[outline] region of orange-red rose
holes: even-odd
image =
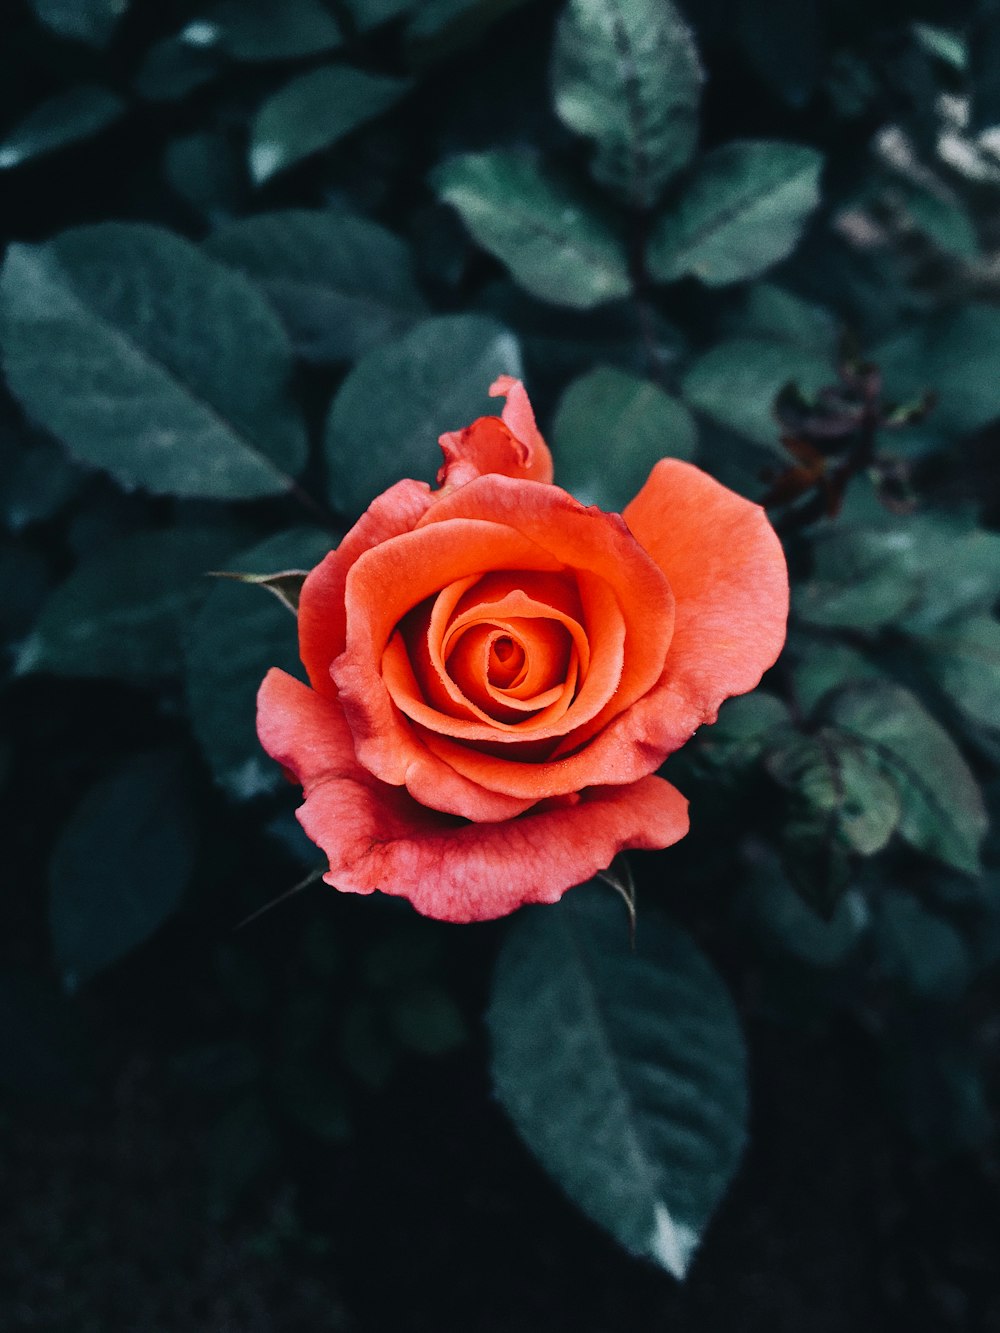
[[[666,848],[688,830],[687,802],[675,788],[653,773],[729,696],[753,689],[784,643],[788,597],[787,573],[780,545],[762,510],[687,463],[664,458],[621,516],[584,506],[552,483],[552,461],[521,383],[503,376],[490,391],[508,397],[502,418],[486,417],[440,439],[445,457],[437,491],[413,480],[401,481],[378,498],[339,545],[305,579],[299,609],[300,651],[312,688],[274,668],[259,693],[258,730],[262,744],[305,788],[300,823],[329,858],[328,882],[344,891],[404,895],[424,914],[455,922],[499,917],[528,902],[552,902],[628,848]]]

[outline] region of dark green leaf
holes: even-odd
[[[29,630],[36,616],[38,605],[45,600],[51,581],[47,560],[37,551],[21,541],[5,541],[0,544],[0,586],[4,590],[0,605],[0,635],[12,646],[4,651],[4,660],[10,652],[17,652],[12,643]]]
[[[513,150],[497,150],[453,158],[440,165],[432,175],[432,184],[440,198],[456,208],[476,241],[505,264],[521,287],[542,300],[586,310],[610,300],[628,295],[631,289],[624,244],[603,215],[572,188],[552,178],[531,155]]]
[[[326,451],[330,475],[330,503],[339,511],[354,517],[378,494],[403,477],[432,480],[442,462],[437,442],[443,432],[462,428],[479,416],[498,411],[498,400],[486,396],[491,382],[502,373],[520,375],[520,356],[516,340],[503,326],[478,315],[438,317],[416,324],[410,331],[367,352],[349,373],[333,403],[326,427]]]
[[[920,639],[917,646],[921,663],[959,711],[969,725],[973,740],[983,734],[993,737],[1000,735],[1000,622],[990,616],[981,615],[943,625]]]
[[[573,381],[561,398],[553,427],[553,442],[558,483],[584,502],[618,512],[638,493],[656,462],[663,457],[691,459],[697,444],[696,426],[684,405],[653,383],[610,367],[599,367]]]
[[[230,529],[176,529],[126,536],[91,558],[84,560],[45,602],[30,637],[23,643],[17,659],[18,672],[45,671],[64,676],[105,677],[142,682],[170,675],[180,667],[180,634],[185,618],[192,613],[197,600],[209,590],[205,574],[228,556],[239,537]]]
[[[972,961],[960,931],[945,918],[929,910],[909,892],[886,885],[873,899],[875,935],[882,972],[917,995],[940,1000],[954,999],[962,992],[971,977]]]
[[[895,516],[890,527],[839,527],[816,537],[814,576],[798,586],[795,600],[796,612],[804,621],[827,627],[873,630],[895,622],[914,633],[926,630],[963,611],[983,609],[993,604],[1000,582],[1000,536],[937,514]]]
[[[964,72],[968,66],[968,45],[964,33],[949,28],[923,22],[915,22],[911,29],[913,36],[923,50],[944,65],[957,72]]]
[[[222,64],[218,51],[210,44],[195,44],[188,41],[181,34],[157,41],[146,52],[133,79],[133,87],[140,96],[151,101],[170,101],[180,99],[211,81],[220,71]]]
[[[870,856],[885,848],[902,818],[901,798],[880,753],[852,736],[826,727],[814,735],[797,735],[768,752],[765,765],[773,778],[787,791],[785,819],[782,828],[783,859],[790,877],[808,902],[828,917],[849,880],[851,854]]]
[[[348,66],[327,66],[300,76],[269,97],[260,108],[252,123],[249,156],[249,171],[256,184],[261,185],[279,172],[332,145],[361,125],[387,111],[410,89],[408,81],[368,73]]]
[[[523,5],[527,0],[418,0],[415,4],[412,0],[408,7],[412,16],[407,26],[407,54],[416,65],[423,66],[442,60],[459,50],[476,42],[491,25],[505,14]]]
[[[557,907],[524,910],[513,923],[500,954],[488,1018],[493,1044],[493,1073],[500,1100],[530,1148],[583,1212],[605,1227],[630,1252],[648,1257],[680,1279],[685,1275],[696,1247],[737,1166],[744,1142],[746,1109],[745,1058],[738,1022],[724,984],[681,929],[650,918],[640,918],[636,953],[630,952],[625,914],[620,903],[604,889],[575,888]]]
[[[995,1120],[983,1067],[988,1054],[981,1043],[974,1042],[968,1022],[960,1025],[939,1020],[929,1025],[922,1014],[915,1023],[894,1025],[886,1032],[884,1047],[888,1073],[901,1104],[903,1125],[931,1156],[941,1159],[957,1152],[981,1151],[995,1137]],[[936,1010],[943,1017],[941,1005]]]
[[[934,428],[955,434],[976,430],[1000,416],[1000,379],[995,372],[1000,356],[1000,308],[970,302],[907,330],[874,350],[871,357],[881,368],[894,398],[905,399],[931,390],[939,397],[931,420]]]
[[[683,395],[688,403],[714,420],[758,443],[778,449],[781,430],[774,414],[774,402],[780,390],[792,381],[805,392],[813,392],[833,379],[833,370],[828,358],[806,347],[785,345],[757,339],[737,338],[718,344],[696,361],[685,376],[682,387]]]
[[[970,122],[974,132],[1000,126],[1000,3],[996,0],[978,0],[969,36],[969,48],[971,83]]]
[[[790,254],[798,242],[808,218],[819,202],[819,177],[824,162],[821,153],[797,144],[763,141],[739,141],[722,146],[703,158],[676,206],[662,215],[654,228],[649,253],[649,269],[656,279],[669,282],[690,274],[712,287],[756,277]]]
[[[50,895],[49,918],[55,960],[69,989],[82,984],[147,940],[178,907],[194,866],[194,829],[181,765],[174,756],[163,751],[136,756],[107,778],[91,788],[60,833],[49,866]]]
[[[48,520],[73,498],[80,486],[84,474],[67,457],[63,450],[45,440],[34,441],[26,448],[23,438],[16,438],[4,436],[0,452],[0,508],[5,524],[10,530],[17,532],[34,523]]]
[[[764,81],[789,105],[797,108],[805,105],[813,93],[822,72],[825,42],[825,7],[820,0],[737,0],[737,30],[740,42],[751,65]]]
[[[244,178],[242,160],[223,133],[200,132],[170,140],[164,152],[164,174],[171,188],[192,208],[214,226],[226,222],[240,209],[243,198],[248,191]]]
[[[615,191],[627,203],[643,208],[653,204],[667,181],[689,161],[695,146],[702,74],[692,33],[671,0],[569,0],[557,27],[553,72],[555,107],[560,118],[571,129],[596,141],[592,170],[595,178]]]
[[[974,874],[979,872],[979,848],[988,823],[980,788],[953,740],[908,690],[886,682],[846,689],[832,699],[828,709],[831,719],[840,729],[863,740],[880,755],[902,798],[902,816],[898,831],[905,841],[961,871]]]
[[[199,29],[210,27],[214,30],[213,43],[221,47],[229,56],[238,61],[257,62],[300,58],[334,50],[342,44],[342,33],[329,11],[319,0],[220,0],[205,11],[203,18],[196,21]]]
[[[215,584],[188,630],[185,643],[187,694],[193,729],[216,780],[236,799],[248,799],[284,786],[280,767],[261,750],[255,731],[256,692],[268,669],[274,665],[301,676],[298,660],[296,627],[286,608],[257,589],[222,580]],[[311,569],[336,545],[336,538],[316,530],[298,529],[282,533],[232,557],[231,563],[242,570],[269,573],[292,567]]]
[[[42,246],[12,246],[0,277],[0,313],[4,363],[11,387],[33,419],[60,438],[80,460],[108,470],[127,488],[218,498],[247,498],[284,491],[305,460],[306,442],[302,424],[285,394],[291,363],[287,340],[265,299],[242,277],[206,258],[196,247],[163,230],[146,225],[107,223],[73,230]]]
[[[79,84],[39,104],[22,120],[11,129],[0,143],[0,169],[8,169],[69,144],[92,137],[121,117],[126,109],[123,100],[108,89],[96,84]]]
[[[836,321],[829,311],[769,282],[761,281],[746,288],[742,307],[727,320],[727,331],[733,335],[754,339],[761,339],[808,350],[827,356],[832,372],[837,356],[838,333]]]
[[[221,229],[210,237],[205,246],[212,256],[240,270],[258,284],[277,309],[300,355],[315,361],[352,360],[374,343],[401,331],[426,312],[426,306],[415,285],[409,251],[398,238],[375,223],[343,213],[292,210],[246,218]]]
[[[911,225],[930,240],[940,250],[963,259],[975,259],[979,253],[979,244],[975,226],[969,212],[957,197],[931,190],[928,186],[908,181],[894,182],[893,192],[900,196],[904,213]]]
[[[776,859],[768,856],[761,863],[752,867],[748,876],[737,892],[736,909],[738,926],[748,925],[764,950],[782,959],[791,958],[815,968],[832,969],[840,966],[857,951],[869,925],[870,914],[865,897],[855,889],[849,889],[839,896],[828,920],[804,901],[803,895],[792,888]]]
[[[421,0],[346,0],[347,7],[358,29],[362,31],[366,31],[413,11],[421,4]]]
[[[791,719],[787,706],[773,695],[758,689],[751,694],[731,699],[724,703],[715,724],[699,732],[697,743],[697,756],[717,769],[719,780],[731,779],[744,771],[757,761],[766,746],[791,729]]]
[[[129,6],[129,0],[30,0],[33,10],[42,23],[61,36],[100,47],[108,43],[118,22]]]
[[[786,650],[793,674],[797,700],[802,711],[807,714],[830,692],[841,687],[884,678],[884,673],[868,658],[858,651],[835,639],[798,637],[792,636]]]

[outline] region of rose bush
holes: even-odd
[[[731,696],[754,688],[783,645],[789,598],[781,546],[762,510],[687,463],[664,458],[621,516],[582,505],[552,483],[552,461],[521,382],[502,376],[490,392],[507,396],[503,413],[443,436],[439,490],[405,479],[379,497],[342,541],[305,579],[299,606],[300,653],[312,688],[274,668],[263,681],[258,700],[258,732],[264,748],[304,787],[301,825],[330,858],[326,880],[342,891],[402,894],[426,915],[457,922],[499,917],[528,902],[553,902],[629,848],[663,849],[688,831],[687,801],[654,770]]]

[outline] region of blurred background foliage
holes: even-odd
[[[5,257],[0,284],[0,548],[5,636],[0,753],[6,881],[0,951],[0,1187],[5,1205],[0,1321],[8,1329],[373,1330],[710,1329],[998,1329],[1000,849],[988,820],[1000,797],[1000,8],[994,0],[701,0],[163,0],[16,0],[5,15],[0,143]],[[293,820],[294,797],[253,736],[253,692],[268,665],[296,669],[294,623],[277,598],[204,573],[310,568],[387,484],[437,471],[436,435],[495,408],[484,389],[498,371],[524,375],[557,458],[557,480],[588,502],[619,509],[663,453],[691,459],[773,511],[794,582],[789,648],[756,695],[732,702],[664,771],[691,798],[692,834],[668,853],[634,857],[640,929],[633,957],[621,905],[606,883],[508,923],[459,928],[423,921],[395,900],[355,900],[312,885],[317,857]],[[600,1228],[585,1222],[522,1147],[510,1120],[552,1176]],[[694,1245],[736,1173],[685,1285]],[[241,929],[237,924],[297,884],[302,889]]]

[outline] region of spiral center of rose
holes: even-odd
[[[388,647],[383,665],[384,678],[395,703],[416,722],[473,740],[485,740],[491,731],[523,734],[554,726],[573,705],[587,681],[591,656],[586,614],[576,578],[570,574],[533,571],[496,572],[459,579],[412,610],[402,622]]]

